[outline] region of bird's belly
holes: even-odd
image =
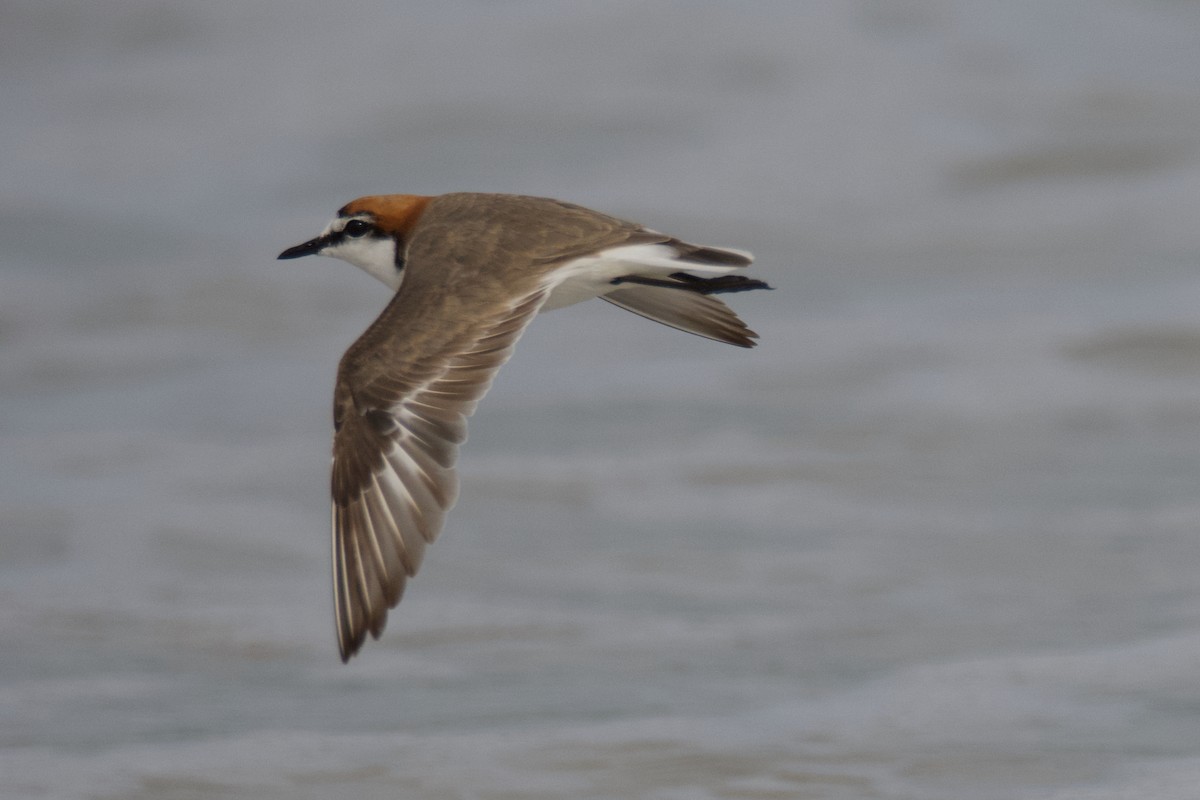
[[[601,296],[617,288],[611,281],[632,271],[628,262],[607,258],[603,254],[575,259],[561,266],[548,276],[552,287],[547,300],[541,310],[550,310],[563,307]]]
[[[551,310],[571,305],[603,295],[618,287],[611,283],[611,278],[598,279],[591,275],[577,275],[569,278],[561,282],[554,287],[542,307],[542,311]]]

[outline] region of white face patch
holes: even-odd
[[[319,251],[319,255],[333,257],[357,266],[395,290],[399,288],[403,278],[403,270],[397,268],[396,240],[389,236],[381,235],[373,224],[362,233],[354,235],[363,223],[372,223],[369,216],[359,215],[354,217],[334,219],[322,234],[322,238],[331,237],[332,241]]]

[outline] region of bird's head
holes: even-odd
[[[412,195],[364,196],[344,206],[319,236],[285,250],[279,254],[278,259],[292,259],[310,255],[319,255],[337,258],[359,267],[396,290],[402,281],[408,240],[430,198]]]

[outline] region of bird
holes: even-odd
[[[433,196],[396,194],[361,197],[343,206],[320,235],[282,251],[278,260],[315,255],[338,258],[362,269],[394,290],[390,303],[340,359],[334,390],[331,523],[334,608],[338,649],[343,664],[359,651],[368,635],[380,639],[390,609],[395,607],[458,494],[455,460],[466,435],[466,423],[534,315],[596,297],[664,325],[741,348],[754,347],[758,335],[715,295],[770,288],[766,283],[737,273],[752,262],[752,254],[742,250],[692,244],[634,223],[566,202],[522,195],[460,192]]]

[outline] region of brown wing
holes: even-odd
[[[659,286],[631,285],[603,295],[603,300],[647,318],[689,333],[746,348],[755,347],[757,336],[730,308],[717,298],[680,289]]]
[[[406,326],[400,295],[342,360],[335,395],[335,432],[332,483],[333,573],[336,627],[340,654],[345,662],[361,647],[368,631],[377,639],[384,628],[388,610],[398,604],[407,579],[418,570],[426,544],[435,539],[458,490],[454,467],[458,446],[466,437],[466,421],[544,301],[546,291],[534,288],[508,303],[492,300],[488,307],[449,317],[462,298],[426,297],[438,308],[411,315]],[[417,329],[440,310],[441,335]]]

